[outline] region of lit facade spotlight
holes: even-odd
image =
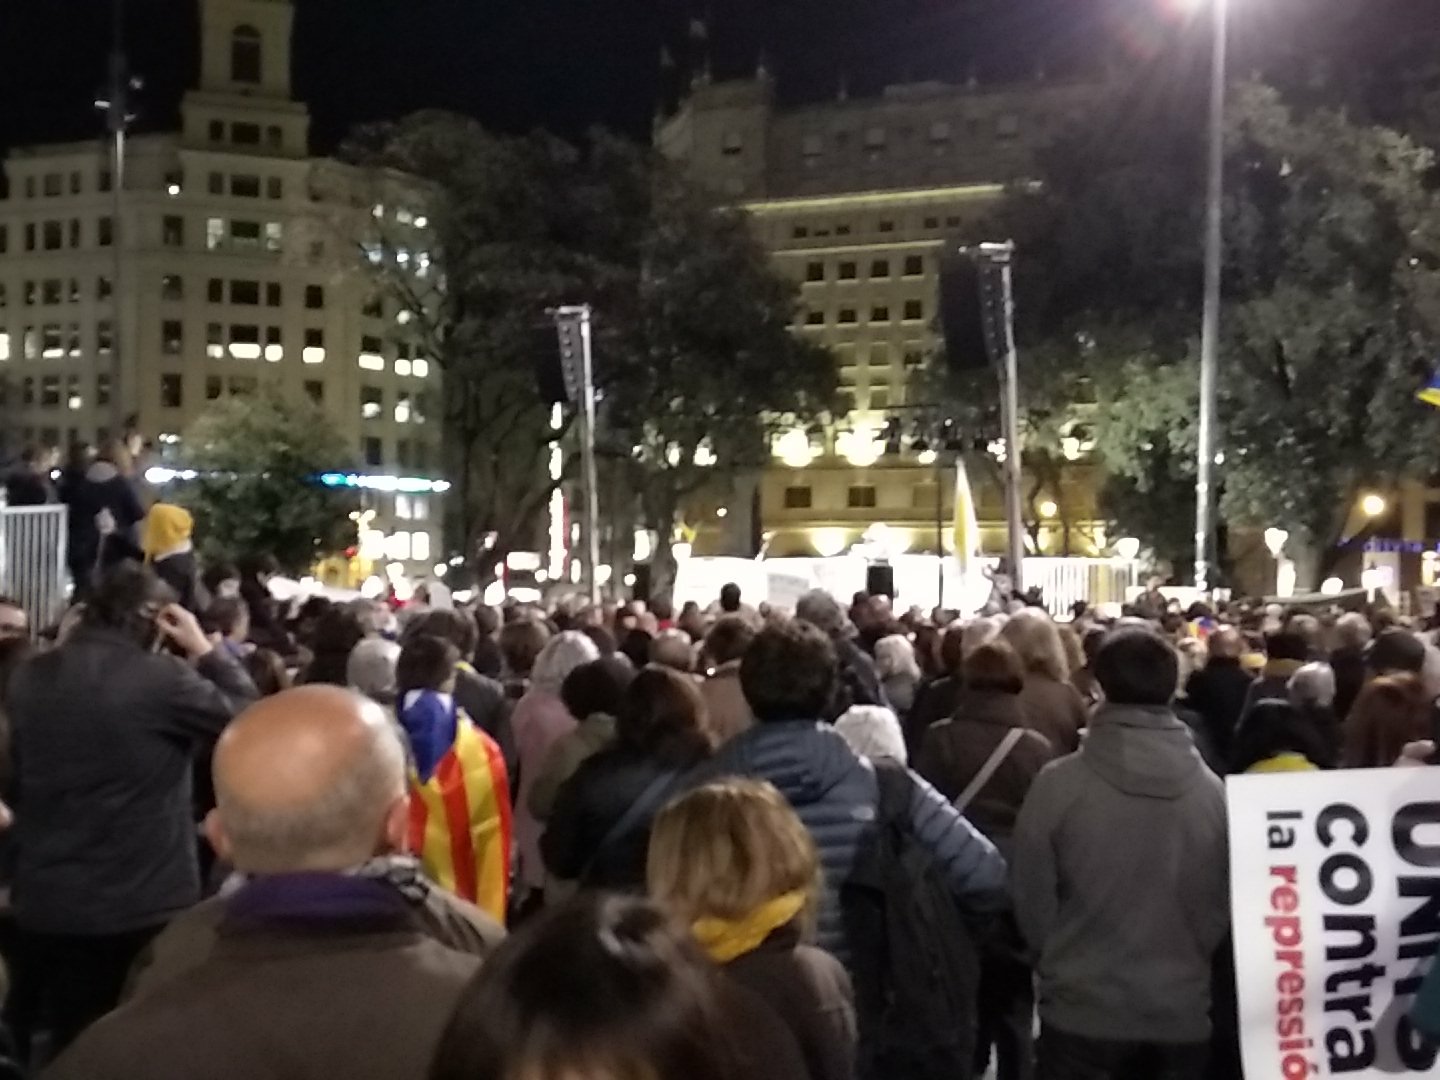
[[[1365,495],[1362,499],[1360,505],[1362,511],[1367,517],[1374,518],[1383,515],[1387,509],[1387,502],[1383,495],[1373,492]]]

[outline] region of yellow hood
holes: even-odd
[[[142,548],[148,560],[176,549],[190,539],[193,531],[193,518],[189,511],[172,504],[158,503],[153,506],[145,519],[142,538]]]

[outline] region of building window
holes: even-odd
[[[54,407],[60,405],[60,377],[56,375],[46,375],[41,378],[41,388],[39,404],[43,407]]]
[[[870,271],[871,278],[888,278],[890,275],[890,264],[888,260],[884,259],[872,260]]]
[[[811,310],[806,313],[805,320],[805,324],[811,326],[822,326],[825,322],[824,312],[819,310]]]
[[[792,239],[803,239],[809,236],[808,228],[803,225],[795,225],[792,229]]]
[[[312,310],[319,310],[324,308],[324,287],[319,285],[308,285],[305,289],[305,308]]]
[[[231,40],[231,80],[239,83],[258,84],[261,80],[262,42],[260,33],[253,27],[243,24],[234,30]]]
[[[216,120],[211,120],[208,125],[208,132],[209,140],[214,143],[224,142],[225,127],[222,121]],[[102,190],[108,190],[108,188],[102,188]]]
[[[205,382],[205,397],[207,401],[212,401],[217,400],[221,397],[223,390],[223,384],[222,379],[218,376],[207,376]]]
[[[56,173],[49,173],[44,176],[43,181],[43,192],[46,197],[59,197],[62,193],[62,174]]]
[[[61,279],[47,279],[41,283],[40,295],[42,305],[52,305],[61,303],[63,283]],[[31,297],[31,292],[34,282],[27,282],[27,302]]]
[[[869,408],[872,410],[883,410],[889,408],[890,404],[889,389],[883,386],[871,389],[869,396]]]
[[[184,218],[177,215],[165,215],[162,220],[162,242],[164,246],[177,248],[184,247]]]
[[[168,274],[161,277],[161,299],[178,301],[183,299],[183,279],[180,275]]]
[[[862,485],[849,487],[847,494],[847,507],[851,509],[867,509],[877,507],[875,486]]]
[[[255,377],[243,376],[232,376],[228,383],[229,394],[233,397],[248,397],[254,394],[258,385]]]
[[[892,233],[895,229],[895,223],[891,220],[882,220],[878,223],[877,230],[880,233]]]
[[[815,261],[807,263],[805,280],[808,282],[823,282],[825,279],[825,268],[823,262]]]
[[[214,250],[222,246],[224,239],[224,219],[212,217],[207,219],[206,228],[206,246],[208,250]]]
[[[922,320],[924,316],[923,302],[919,300],[907,300],[904,305],[903,314],[903,318],[908,321]]]
[[[63,246],[63,230],[61,221],[47,221],[42,224],[43,250],[50,251],[60,250]],[[108,244],[109,240],[103,239],[103,227],[102,229],[102,246]],[[102,218],[102,226],[109,222],[109,218]]]
[[[266,129],[266,141],[268,146],[273,149],[280,149],[283,143],[283,129],[278,125],[269,125]]]
[[[34,223],[27,223],[24,227],[24,247],[27,252],[33,252],[36,248],[36,227]]]
[[[77,218],[71,218],[68,223],[68,246],[73,249],[78,249],[81,245],[81,221]]]
[[[181,408],[183,401],[183,386],[182,375],[175,373],[163,373],[160,377],[160,403],[162,408]]]
[[[322,404],[324,399],[324,383],[318,380],[306,380],[304,383],[304,390],[307,396],[316,404]]]
[[[111,297],[113,290],[112,280],[107,276],[98,276],[96,282],[96,291],[97,299],[103,300]]]
[[[883,343],[876,343],[871,345],[868,357],[868,362],[871,367],[888,367],[889,363],[889,346]]]
[[[235,145],[256,146],[260,144],[261,138],[260,126],[252,123],[233,123],[231,129],[231,140]]]
[[[383,316],[383,311],[382,300],[378,293],[372,293],[366,298],[361,310],[362,315],[366,317],[379,318]]]
[[[232,280],[229,287],[230,303],[239,305],[254,306],[260,304],[260,283],[256,281]]]
[[[217,172],[210,172],[208,178],[208,190],[209,194],[217,196],[223,196],[225,191],[225,181],[224,174]]]
[[[110,375],[107,373],[103,373],[96,376],[96,404],[101,406],[109,404],[111,399],[110,389],[111,385]]]
[[[870,321],[873,323],[884,323],[890,321],[890,314],[888,306],[878,305],[871,308]]]
[[[842,325],[848,325],[857,323],[857,313],[855,308],[842,308],[839,310],[837,322]]]
[[[377,437],[365,437],[362,441],[362,449],[365,465],[370,466],[383,466],[383,441]]]
[[[266,306],[277,307],[282,306],[282,288],[280,284],[275,282],[267,282],[265,288]]]
[[[206,350],[207,356],[212,359],[221,359],[225,356],[224,339],[224,331],[221,323],[207,323],[206,336],[207,345]]]
[[[66,349],[67,355],[71,358],[78,358],[82,355],[80,324],[72,323],[67,326],[66,336],[67,340]]]
[[[229,339],[228,352],[234,359],[251,360],[259,359],[261,354],[260,326],[252,324],[231,324],[229,328]]]
[[[281,223],[275,222],[269,222],[264,225],[266,251],[277,252],[281,250],[283,241],[283,227]]]
[[[326,351],[324,343],[324,331],[320,328],[306,328],[304,332],[304,344],[302,354],[302,361],[307,364],[315,364],[322,363],[326,357]]]
[[[280,200],[283,196],[283,186],[281,178],[277,177],[269,177],[266,181],[266,197],[273,200]]]
[[[22,383],[22,392],[21,396],[22,404],[29,406],[34,404],[35,398],[35,382],[34,377],[25,377]]]
[[[261,227],[259,222],[236,220],[232,220],[230,224],[229,239],[237,247],[255,248],[259,246],[261,234]]]
[[[178,355],[182,352],[183,344],[183,327],[181,322],[177,320],[164,320],[161,326],[161,352],[167,355]]]
[[[247,198],[259,198],[261,191],[261,182],[258,176],[238,174],[230,176],[230,192],[232,196]]]
[[[784,491],[783,505],[786,510],[799,510],[810,509],[812,505],[812,490],[810,486],[787,486]]]
[[[858,276],[858,264],[853,261],[845,261],[838,264],[837,280],[846,281],[856,280]]]
[[[361,419],[370,420],[379,418],[383,411],[383,392],[381,388],[370,386],[361,386],[360,393]]]
[[[923,275],[924,271],[924,261],[923,256],[915,255],[905,257],[903,268],[904,275],[908,277],[919,276]]]
[[[223,303],[224,299],[224,279],[212,278],[207,281],[207,300],[211,303]]]
[[[278,362],[283,359],[283,346],[282,329],[277,326],[267,326],[265,330],[265,341],[264,356],[267,362]]]

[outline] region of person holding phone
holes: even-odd
[[[38,655],[14,673],[4,705],[12,726],[17,855],[12,896],[21,941],[13,1001],[44,1003],[32,1015],[10,1015],[23,1051],[33,1030],[50,1030],[53,1053],[63,1049],[84,1027],[116,1004],[132,961],[172,916],[196,903],[201,896],[191,774],[197,760],[207,761],[214,742],[231,719],[257,696],[252,681],[228,651],[218,648],[149,568],[124,562],[101,577],[73,633],[54,650]]]

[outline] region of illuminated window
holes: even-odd
[[[0,328],[0,362],[10,361],[11,357],[10,332]]]
[[[411,537],[411,557],[418,561],[427,561],[431,558],[430,533],[422,531],[415,531]]]
[[[265,226],[265,244],[266,250],[274,252],[281,250],[283,243],[283,227],[281,223],[275,222],[268,222]]]
[[[206,338],[207,343],[206,350],[207,356],[213,359],[223,358],[225,353],[224,347],[223,328],[222,324],[216,323],[207,323]]]
[[[260,326],[253,324],[232,324],[229,329],[229,341],[228,352],[234,358],[244,360],[255,360],[261,357]]]
[[[383,411],[383,392],[380,388],[371,386],[362,386],[360,392],[361,414],[362,419],[378,419]]]
[[[224,219],[212,217],[207,219],[206,230],[206,246],[208,250],[215,250],[223,245],[225,233]]]
[[[416,358],[412,364],[412,374],[418,378],[424,378],[428,376],[428,360],[421,358]]]
[[[41,329],[41,348],[42,358],[53,359],[63,357],[65,353],[61,326],[57,324],[46,324]]]
[[[401,392],[398,397],[393,414],[395,423],[409,423],[412,418],[412,406],[410,394]]]
[[[304,332],[304,344],[302,352],[302,361],[307,364],[315,364],[322,363],[326,357],[326,351],[324,343],[324,332],[322,328],[306,328]]]

